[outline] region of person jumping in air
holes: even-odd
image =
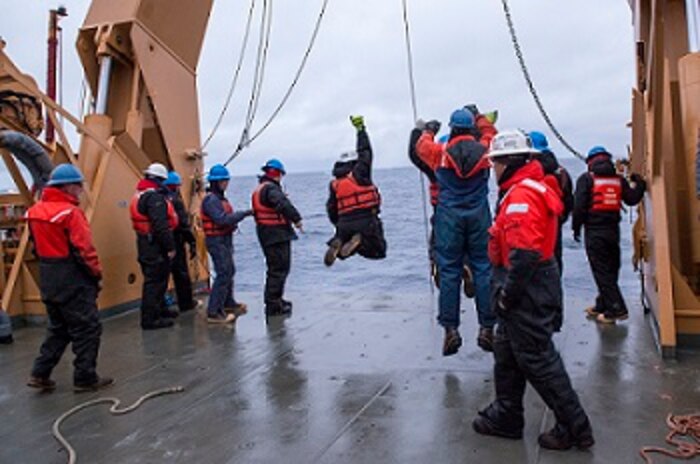
[[[323,262],[330,267],[337,258],[345,259],[356,253],[368,259],[385,259],[387,246],[384,236],[382,223],[379,216],[381,200],[379,191],[372,181],[372,168],[373,154],[363,116],[350,116],[350,121],[357,131],[356,151],[343,153],[334,165],[333,174],[337,178],[330,183],[330,191],[326,206],[329,219],[336,227],[336,234],[328,243],[329,247]]]

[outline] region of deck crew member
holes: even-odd
[[[302,217],[282,189],[281,180],[286,173],[284,166],[278,159],[271,159],[262,166],[263,175],[259,177],[259,183],[252,195],[252,207],[256,224],[257,237],[265,255],[267,270],[264,294],[265,308],[265,314],[269,316],[290,314],[292,310],[292,303],[283,298],[285,283],[291,267],[291,241],[298,238],[291,225],[303,233]]]
[[[173,318],[177,316],[177,312],[167,309],[164,302],[167,289],[171,263],[176,254],[174,232],[178,225],[178,218],[173,205],[168,199],[167,187],[162,186],[168,176],[168,169],[162,163],[152,163],[144,172],[144,179],[139,181],[130,205],[131,221],[137,237],[138,260],[144,277],[141,304],[141,326],[143,330],[152,330],[170,327],[173,325]]]
[[[178,217],[178,225],[173,233],[175,244],[175,256],[171,263],[171,273],[176,291],[178,307],[181,313],[195,308],[196,304],[193,297],[192,282],[189,274],[186,245],[189,244],[190,255],[193,259],[196,255],[196,240],[191,228],[189,215],[180,192],[180,187],[182,183],[180,175],[174,171],[170,171],[166,180],[163,185],[167,187],[169,200],[172,204]]]
[[[521,439],[524,423],[523,404],[526,382],[530,383],[554,414],[556,421],[554,428],[538,437],[540,446],[549,449],[564,450],[575,446],[582,449],[592,446],[594,441],[589,420],[571,383],[563,362],[552,341],[557,316],[562,304],[560,277],[554,254],[559,217],[564,209],[558,194],[544,182],[545,175],[541,164],[532,160],[533,148],[529,138],[522,131],[504,131],[494,138],[490,153],[500,191],[504,193],[498,206],[495,221],[490,230],[489,256],[493,265],[492,288],[494,310],[499,318],[494,344],[494,384],[497,398],[472,421],[476,433]]]
[[[544,134],[538,131],[531,131],[529,136],[535,149],[540,153],[535,154],[537,159],[542,165],[545,173],[545,181],[551,179],[557,181],[549,183],[551,187],[556,188],[560,191],[561,197],[564,207],[562,214],[559,219],[558,237],[555,249],[555,255],[559,268],[561,274],[563,274],[562,241],[562,232],[563,224],[566,223],[573,209],[574,202],[573,193],[573,182],[569,173],[559,162],[556,156],[552,151]]]
[[[233,323],[237,316],[247,313],[247,306],[234,298],[234,279],[235,273],[233,235],[239,222],[253,213],[249,210],[241,211],[235,211],[225,194],[231,178],[228,169],[220,164],[216,164],[210,169],[207,179],[209,183],[208,192],[202,202],[200,214],[205,235],[206,246],[214,265],[215,277],[208,302],[207,319],[209,323]]]
[[[73,380],[75,391],[93,391],[113,384],[113,379],[99,376],[96,371],[96,367],[102,329],[96,302],[102,277],[102,269],[94,246],[88,221],[79,206],[79,198],[83,190],[83,176],[79,169],[71,164],[60,164],[52,172],[40,200],[28,210],[26,215],[39,264],[41,298],[46,307],[49,322],[46,338],[34,363],[28,386],[44,390],[55,390],[55,383],[51,378],[51,374],[69,343],[75,355]]]
[[[416,152],[422,161],[434,171],[439,185],[438,202],[435,215],[435,254],[440,279],[439,312],[438,320],[445,330],[443,356],[456,354],[462,342],[458,329],[460,323],[460,285],[464,269],[463,264],[466,258],[473,273],[476,290],[476,306],[480,328],[476,343],[485,351],[492,351],[493,331],[496,319],[490,307],[489,283],[490,267],[487,253],[488,231],[491,221],[488,199],[488,173],[490,164],[486,155],[489,144],[497,130],[484,115],[474,116],[470,110],[461,108],[452,113],[450,120],[450,135],[445,146],[433,140],[441,124],[434,120],[427,123],[419,120],[416,128],[422,132],[416,143]],[[477,131],[481,139],[476,139]]]
[[[330,220],[336,227],[336,234],[328,243],[329,247],[323,262],[328,266],[332,265],[336,258],[346,259],[355,253],[369,259],[382,259],[386,257],[386,244],[381,220],[379,216],[381,200],[378,188],[373,184],[372,171],[373,153],[363,116],[350,116],[350,121],[357,131],[356,151],[343,153],[334,167],[335,180],[330,182],[329,197],[326,204],[327,213]]]
[[[622,202],[632,207],[642,200],[646,187],[645,181],[636,173],[631,176],[632,184],[616,173],[611,154],[603,146],[595,146],[589,152],[587,158],[588,171],[579,177],[576,184],[575,201],[572,226],[575,240],[580,241],[581,228],[585,228],[585,248],[598,291],[595,305],[586,309],[587,314],[602,323],[612,324],[617,321],[627,319],[628,311],[618,285],[620,265],[620,237],[619,224],[621,217]]]

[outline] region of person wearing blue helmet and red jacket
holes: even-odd
[[[302,218],[300,214],[282,189],[281,180],[286,173],[284,166],[278,159],[270,159],[262,167],[263,175],[259,177],[259,183],[252,195],[252,205],[256,226],[256,230],[259,242],[264,252],[267,268],[264,296],[266,316],[285,315],[290,314],[292,310],[292,303],[283,298],[285,283],[291,267],[291,241],[298,238],[292,226],[303,232]]]
[[[186,249],[185,245],[189,243],[190,255],[194,257],[196,250],[196,240],[191,228],[191,221],[180,192],[180,187],[182,183],[180,175],[174,171],[169,171],[167,180],[162,184],[167,188],[168,198],[172,204],[178,217],[178,224],[173,232],[175,244],[175,256],[171,262],[171,272],[175,288],[179,310],[183,312],[194,309],[196,305],[193,296],[192,285],[189,273]]]
[[[575,241],[580,241],[581,228],[585,228],[585,246],[588,259],[598,291],[595,305],[586,309],[586,313],[600,323],[613,324],[617,321],[628,319],[628,311],[618,285],[620,265],[620,236],[619,225],[623,203],[632,207],[642,201],[647,183],[637,174],[631,174],[631,184],[623,177],[617,174],[610,152],[602,146],[595,146],[589,152],[587,158],[588,171],[578,178],[576,185],[572,225]]]
[[[493,140],[489,156],[493,162],[501,199],[496,208],[496,218],[490,230],[488,253],[493,266],[492,285],[492,306],[499,318],[494,341],[494,374],[495,400],[478,414],[472,425],[477,433],[513,439],[522,439],[524,424],[524,410],[523,399],[528,382],[553,412],[556,420],[554,428],[540,435],[538,441],[541,447],[554,450],[565,450],[575,446],[583,450],[595,444],[590,422],[572,385],[564,364],[552,340],[562,303],[561,279],[554,256],[557,228],[563,206],[559,193],[548,185],[542,165],[531,157],[536,152],[526,134],[518,130],[501,132]]]
[[[170,271],[170,264],[176,253],[173,233],[178,224],[178,218],[173,205],[168,198],[167,189],[163,184],[168,176],[168,169],[161,163],[152,163],[144,172],[144,179],[140,180],[130,204],[130,214],[133,228],[137,237],[138,260],[144,277],[141,304],[141,326],[143,330],[154,330],[171,327],[174,319],[178,315],[177,311],[169,310],[165,305],[165,301]]]
[[[234,297],[234,277],[235,273],[233,235],[240,221],[253,214],[251,210],[235,211],[225,195],[231,177],[227,168],[220,164],[216,164],[210,169],[207,179],[209,183],[209,189],[201,204],[200,215],[205,236],[206,247],[214,265],[215,277],[208,301],[207,316],[207,322],[214,324],[226,324],[235,322],[236,316],[247,313],[247,306],[243,303],[236,301]]]
[[[328,266],[332,265],[336,258],[345,259],[356,253],[368,259],[382,259],[386,257],[386,243],[380,216],[381,196],[372,179],[372,170],[373,152],[362,116],[351,116],[350,120],[357,131],[356,151],[343,153],[340,159],[334,166],[333,174],[337,178],[330,183],[328,199],[326,205],[327,213],[330,220],[336,227],[336,234],[328,243],[329,247],[324,258],[324,263]]]
[[[489,282],[491,269],[487,254],[488,230],[491,223],[491,215],[488,200],[488,182],[490,162],[486,156],[490,142],[497,132],[493,124],[483,115],[479,114],[475,117],[469,109],[460,108],[452,113],[450,120],[450,136],[446,146],[433,140],[440,129],[440,122],[433,120],[428,122],[418,121],[413,133],[422,132],[416,141],[415,149],[418,156],[435,174],[439,188],[438,200],[435,216],[435,253],[440,281],[439,308],[438,322],[445,328],[443,347],[443,356],[456,354],[462,343],[458,328],[460,324],[460,289],[464,268],[463,264],[466,257],[473,275],[476,289],[476,307],[480,329],[476,342],[484,351],[492,351],[493,334],[496,318],[490,306],[490,286]]]
[[[50,378],[53,370],[60,360],[69,343],[75,355],[73,380],[75,391],[89,391],[101,389],[112,384],[114,379],[98,376],[96,367],[102,329],[98,314],[97,301],[102,275],[102,268],[93,243],[89,224],[79,205],[84,178],[80,170],[71,164],[60,164],[52,172],[38,202],[28,209],[26,216],[39,264],[41,298],[46,307],[49,321],[46,338],[36,359],[27,385],[45,391],[55,390],[55,382]]]

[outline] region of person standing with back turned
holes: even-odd
[[[293,304],[283,298],[285,283],[291,267],[291,241],[298,238],[291,225],[303,233],[302,217],[281,188],[281,179],[286,173],[284,166],[278,159],[269,159],[262,168],[263,175],[259,177],[259,184],[252,194],[252,207],[256,225],[257,235],[265,256],[267,268],[264,296],[266,316],[283,315],[291,314]]]
[[[598,322],[605,324],[612,324],[628,318],[628,311],[618,285],[619,272],[621,264],[620,255],[620,237],[619,224],[621,216],[622,203],[632,206],[637,204],[642,200],[646,187],[645,181],[636,173],[631,176],[632,184],[616,173],[611,154],[603,146],[595,146],[589,152],[587,158],[588,171],[577,178],[572,226],[575,240],[580,243],[581,228],[585,226],[585,249],[598,291],[595,305],[586,309],[586,313]]]
[[[102,329],[98,314],[97,299],[102,277],[102,269],[94,246],[88,221],[79,206],[79,198],[83,190],[82,184],[84,179],[80,170],[71,164],[60,164],[52,172],[40,200],[27,211],[27,218],[36,253],[39,258],[40,288],[42,301],[46,306],[49,322],[47,336],[34,363],[28,386],[45,391],[55,390],[55,382],[49,377],[70,342],[75,355],[74,368],[74,388],[76,392],[99,390],[114,383],[112,378],[98,376],[96,367]]]

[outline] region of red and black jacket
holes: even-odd
[[[574,207],[572,217],[572,227],[575,235],[580,234],[581,229],[584,225],[588,228],[602,228],[617,227],[621,218],[622,203],[633,207],[642,200],[646,187],[645,181],[633,174],[634,186],[630,184],[624,177],[618,175],[610,157],[604,155],[600,155],[589,162],[588,171],[580,176],[577,181],[574,197]]]
[[[545,176],[541,164],[537,162],[530,162],[515,172],[513,176],[498,187],[504,193],[499,204],[497,214],[493,224],[489,230],[490,238],[488,248],[489,258],[494,268],[505,268],[506,272],[503,287],[505,293],[512,302],[516,302],[521,296],[540,263],[546,263],[552,261],[558,233],[559,217],[563,211],[563,204],[558,193],[545,182]]]
[[[365,210],[377,214],[381,203],[381,199],[379,191],[373,184],[367,185],[360,185],[354,177],[352,173],[343,178],[332,181],[332,187],[337,203],[337,210],[339,217],[361,210]]]
[[[35,251],[42,263],[55,263],[59,265],[66,260],[76,261],[93,279],[100,280],[102,276],[102,270],[97,253],[94,247],[88,222],[83,212],[79,207],[78,199],[54,187],[46,187],[43,191],[40,201],[28,209],[26,216],[35,246]]]
[[[167,197],[167,192],[157,183],[149,179],[143,179],[137,185],[137,190],[130,203],[130,213],[132,225],[138,236],[149,237],[152,241],[160,246],[161,250],[166,253],[175,250],[175,245],[173,231],[178,227],[178,218],[174,207]]]

